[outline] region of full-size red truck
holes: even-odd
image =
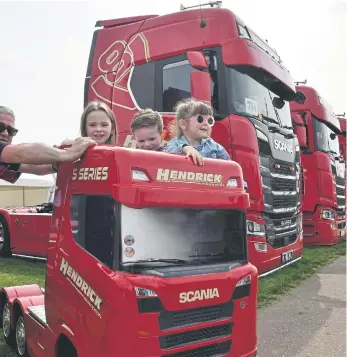
[[[346,126],[347,121],[345,117],[345,114],[341,115],[336,115],[336,116],[340,123],[341,132],[338,136],[340,147],[340,153],[341,153],[344,160],[346,163],[346,136],[347,124]]]
[[[238,17],[228,9],[203,9],[187,10],[163,16],[152,15],[103,21],[99,21],[92,42],[85,84],[85,103],[95,99],[102,100],[112,108],[116,117],[119,134],[119,146],[134,147],[135,143],[130,132],[130,123],[133,116],[139,109],[149,107],[157,110],[163,114],[166,131],[170,121],[174,118],[173,107],[178,100],[191,96],[211,102],[215,110],[216,123],[213,128],[213,138],[224,146],[233,159],[241,165],[248,187],[251,205],[247,213],[248,245],[250,260],[258,269],[259,273],[263,275],[292,263],[301,258],[303,248],[302,235],[302,220],[299,191],[300,157],[293,131],[288,101],[300,99],[292,79],[277,53]],[[48,242],[44,238],[50,219],[39,214],[15,216],[11,213],[7,222],[9,228],[7,237],[13,253],[24,255],[29,248],[39,256],[46,256]],[[38,222],[45,219],[42,240],[35,242],[38,225],[30,230],[31,221]],[[20,219],[27,221],[24,227]],[[221,2],[210,3],[219,6]],[[17,226],[12,222],[18,220]],[[17,231],[11,232],[13,226]],[[203,54],[205,59],[199,58]]]
[[[0,290],[0,308],[5,339],[15,347],[19,356],[44,357],[103,357],[108,356],[131,357],[210,357],[215,356],[256,357],[256,323],[257,269],[247,261],[246,211],[249,206],[249,198],[243,187],[242,167],[231,161],[207,159],[203,167],[198,167],[180,155],[176,155],[110,146],[96,146],[88,150],[83,160],[72,164],[63,164],[59,169],[50,231],[45,289],[37,285],[7,287]]]
[[[305,94],[306,98],[305,104],[291,103],[291,109],[293,121],[301,150],[301,162],[303,171],[302,180],[303,219],[304,241],[305,245],[331,245],[339,242],[346,232],[346,203],[345,199],[346,191],[346,165],[340,152],[338,135],[342,135],[340,122],[333,114],[332,108],[322,96],[313,88],[308,86],[297,86],[297,89]]]
[[[224,146],[233,159],[241,165],[250,197],[250,208],[247,213],[248,245],[250,260],[258,269],[259,273],[265,274],[296,261],[301,257],[303,248],[301,211],[299,190],[300,160],[299,149],[293,131],[289,106],[291,100],[304,101],[304,96],[296,92],[293,80],[276,52],[229,9],[215,8],[203,8],[195,10],[185,10],[182,6],[183,11],[163,16],[152,15],[102,21],[97,22],[91,47],[85,87],[85,103],[95,99],[102,100],[112,108],[116,117],[120,144],[131,148],[136,145],[130,132],[131,119],[138,110],[149,107],[162,113],[166,130],[174,115],[174,105],[180,100],[191,96],[194,89],[196,98],[208,100],[214,106],[216,122],[213,128],[212,138]],[[216,5],[220,6],[220,2],[211,2],[210,6]]]

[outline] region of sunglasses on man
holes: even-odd
[[[5,124],[0,122],[0,134],[4,132],[6,129],[7,131],[10,136],[14,136],[18,133],[18,129],[16,129],[10,126],[6,125]]]

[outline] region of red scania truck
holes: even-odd
[[[338,135],[339,142],[340,146],[340,153],[341,153],[344,160],[346,163],[346,134],[347,124],[346,126],[347,121],[345,117],[345,113],[342,115],[336,115],[336,116],[340,123],[341,134]]]
[[[302,190],[304,245],[331,245],[340,241],[345,234],[346,222],[346,209],[345,194],[346,188],[345,163],[340,154],[338,136],[342,134],[339,120],[333,114],[332,108],[327,102],[314,88],[301,85],[296,88],[305,94],[306,98],[305,104],[291,103],[291,109],[293,122],[301,150],[301,162],[303,171]]]
[[[196,98],[208,100],[214,106],[216,123],[213,128],[212,138],[224,146],[233,159],[241,165],[250,197],[250,208],[247,213],[248,247],[250,260],[258,269],[259,273],[264,274],[299,260],[303,252],[302,221],[299,190],[300,160],[299,149],[293,131],[289,106],[291,100],[304,101],[304,95],[295,92],[295,84],[277,53],[229,9],[215,8],[200,8],[196,10],[186,10],[162,16],[151,15],[102,21],[97,22],[92,42],[85,84],[85,104],[92,100],[102,100],[112,108],[116,117],[119,134],[119,144],[128,147],[134,147],[135,143],[130,132],[130,125],[133,115],[140,109],[150,107],[162,113],[166,130],[174,115],[174,107],[177,101],[191,96],[194,89]]]
[[[256,304],[258,284],[256,268],[247,261],[246,211],[249,206],[249,198],[244,189],[241,167],[233,161],[207,159],[202,168],[181,156],[112,146],[97,146],[88,149],[84,159],[73,164],[65,163],[59,168],[49,240],[45,290],[36,285],[7,287],[0,290],[0,308],[5,339],[15,347],[19,356],[44,357],[103,357],[108,356],[131,357],[210,357],[214,356],[255,357],[257,353],[256,318]]]

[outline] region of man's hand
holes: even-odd
[[[92,139],[88,137],[80,137],[73,142],[71,147],[61,152],[59,162],[70,162],[75,161],[81,157],[88,148],[89,147],[96,144],[96,142]]]

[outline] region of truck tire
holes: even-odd
[[[27,343],[25,326],[24,317],[22,313],[18,316],[18,318],[16,322],[15,334],[16,340],[16,351],[18,356],[23,357],[29,357],[27,350]]]
[[[11,256],[10,241],[10,234],[7,222],[4,216],[0,215],[0,256],[6,257]]]
[[[14,346],[15,338],[15,334],[11,326],[11,312],[9,304],[6,300],[3,305],[3,309],[0,313],[1,320],[1,324],[3,331],[2,331],[4,338],[8,345],[12,347]]]

